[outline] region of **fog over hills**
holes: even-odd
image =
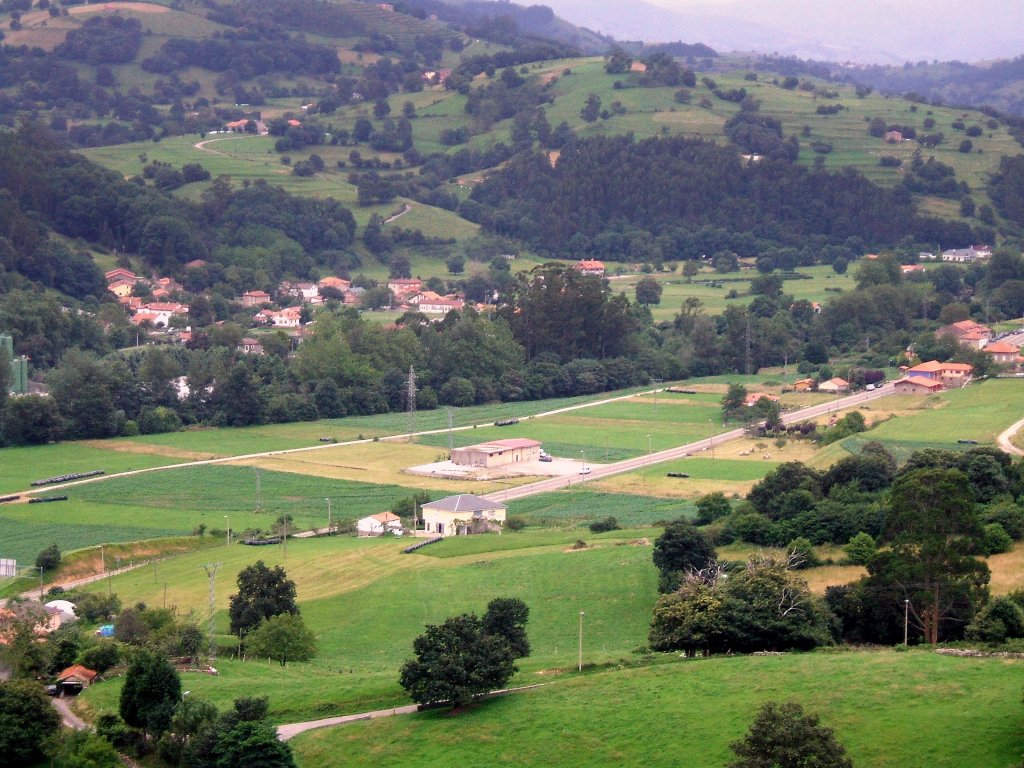
[[[906,0],[896,3],[880,0],[859,0],[847,4],[817,0],[635,0],[625,4],[615,0],[545,0],[556,13],[577,24],[620,38],[660,42],[674,40],[705,43],[719,50],[758,51],[811,58],[901,65],[904,61],[958,60],[970,62],[1024,55],[1024,3],[1019,0],[993,0],[971,4],[950,0]]]

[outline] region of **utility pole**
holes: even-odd
[[[215,592],[215,578],[217,570],[222,563],[208,563],[203,566],[208,577],[209,598],[208,627],[209,657],[211,662],[216,659],[216,645],[214,637]],[[166,594],[166,583],[165,585],[165,596]]]
[[[332,523],[331,516],[332,518],[331,499],[326,497],[327,506],[328,510],[328,526],[327,530],[329,537],[332,532]]]
[[[447,410],[448,442],[449,455],[453,448],[453,408],[448,405]]]
[[[226,539],[226,545],[230,547],[230,531],[229,516],[225,515],[224,517],[226,525],[226,533],[225,531]]]
[[[406,393],[407,405],[407,434],[412,435],[415,430],[416,402],[417,393],[416,376],[413,366],[410,365],[408,376]]]
[[[260,470],[258,467],[254,467],[256,486],[256,512],[258,513],[262,511],[261,496],[261,481]]]
[[[286,512],[283,516],[283,557],[286,561],[287,557],[287,547],[288,525],[288,515]]]
[[[908,631],[909,609],[909,599],[904,599],[905,607],[905,611],[904,634],[904,647],[908,647]]]
[[[43,582],[44,570],[42,566],[39,566],[40,590],[40,602],[42,602],[44,594],[43,587]]]

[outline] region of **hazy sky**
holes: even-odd
[[[610,0],[541,0],[575,23],[626,39],[640,38],[653,41],[676,40],[705,43],[726,50],[756,50],[814,57],[895,63],[931,59],[975,61],[1024,55],[1024,0],[979,0],[970,4],[960,0],[764,0]]]

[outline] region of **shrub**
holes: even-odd
[[[991,601],[975,616],[966,629],[965,637],[969,640],[997,643],[1001,643],[1010,638],[1024,637],[1024,610],[1013,600],[1009,597],[1000,597]]]
[[[602,533],[621,529],[616,519],[614,516],[610,516],[591,522],[588,527],[592,533]]]
[[[514,516],[506,519],[505,524],[505,529],[512,532],[518,532],[523,530],[527,527],[527,523],[525,519],[521,517]]]
[[[39,552],[35,561],[35,567],[44,571],[50,571],[54,570],[59,566],[62,556],[61,552],[57,544],[53,543],[48,547]]]
[[[866,565],[871,558],[877,552],[877,546],[873,537],[869,534],[862,531],[852,538],[848,544],[844,548],[844,552],[852,563],[858,565]]]
[[[793,569],[804,569],[814,567],[820,564],[816,554],[810,541],[804,537],[798,537],[790,541],[786,547]]]
[[[1012,547],[1013,542],[1011,538],[999,523],[991,523],[984,526],[984,530],[982,546],[986,555],[990,555],[1008,552]]]

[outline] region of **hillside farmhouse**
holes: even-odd
[[[401,533],[403,527],[401,521],[400,517],[391,512],[384,512],[378,514],[362,518],[356,522],[357,533],[360,537],[373,536],[380,536],[386,533]]]
[[[969,364],[949,362],[942,363],[932,360],[910,368],[906,372],[908,378],[921,378],[939,382],[947,388],[964,386],[970,379],[973,372],[973,366]]]
[[[835,377],[818,385],[818,391],[830,393],[835,393],[848,392],[850,387],[849,382],[839,377]]]
[[[939,381],[917,376],[912,377],[904,377],[894,382],[894,392],[900,394],[922,394],[927,395],[944,389],[943,384]]]
[[[422,505],[421,512],[426,532],[442,536],[451,535],[464,535],[495,530],[499,532],[506,518],[506,507],[498,502],[494,502],[472,494],[462,494],[448,497]]]

